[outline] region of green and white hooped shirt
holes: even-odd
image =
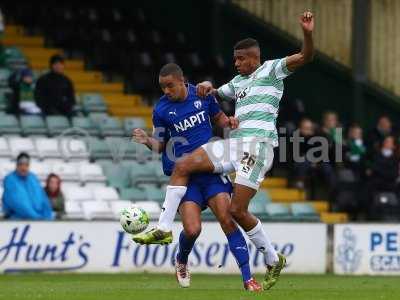
[[[223,99],[236,100],[235,107],[235,117],[239,119],[239,128],[231,132],[230,138],[242,138],[245,140],[248,138],[256,138],[271,143],[274,147],[278,146],[278,135],[276,127],[276,123],[279,107],[279,103],[283,94],[284,85],[282,80],[292,73],[286,67],[286,58],[271,60],[266,61],[256,70],[250,75],[246,76],[238,75],[229,82],[218,89],[218,93]]]

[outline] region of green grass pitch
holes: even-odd
[[[252,294],[243,290],[239,276],[229,275],[208,275],[192,274],[192,287],[185,289],[179,288],[173,275],[157,274],[146,274],[37,274],[15,275],[0,275],[0,299],[10,300],[14,299],[67,300],[91,299],[96,300],[137,300],[149,300],[153,299],[162,300],[176,299],[180,300],[209,299],[245,300],[250,299],[297,300],[353,300],[400,299],[400,277],[369,277],[363,276],[357,277],[325,275],[283,275],[277,285],[269,291],[258,294]],[[261,275],[256,277],[261,281]]]

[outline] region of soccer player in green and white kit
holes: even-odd
[[[264,254],[267,264],[267,270],[263,283],[264,289],[269,289],[275,284],[286,262],[285,257],[275,251],[259,220],[247,210],[250,201],[257,191],[267,171],[271,168],[273,160],[273,147],[278,146],[278,136],[276,128],[276,120],[278,115],[279,103],[283,93],[283,80],[294,71],[312,60],[314,51],[312,35],[314,24],[312,12],[304,12],[300,18],[300,23],[304,37],[302,49],[299,53],[280,59],[269,60],[261,64],[260,57],[260,49],[257,41],[252,39],[246,39],[237,43],[234,48],[234,56],[235,66],[239,74],[228,83],[215,90],[210,82],[204,82],[197,85],[198,96],[203,97],[211,93],[216,94],[224,98],[236,101],[235,117],[239,119],[239,128],[233,131],[229,139],[209,142],[176,162],[167,190],[164,205],[165,210],[160,215],[158,226],[144,233],[134,236],[133,240],[142,244],[152,244],[167,240],[172,240],[171,228],[178,206],[187,188],[188,179],[191,173],[205,172],[224,173],[236,172],[234,191],[231,206],[231,212],[235,220],[246,232],[249,238],[256,248]]]

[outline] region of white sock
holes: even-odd
[[[165,200],[162,206],[162,211],[159,218],[158,227],[159,228],[164,231],[171,231],[173,222],[182,198],[185,195],[187,188],[186,186],[174,186],[168,185],[166,189],[166,193]]]
[[[272,245],[270,240],[266,234],[260,221],[259,219],[257,223],[257,224],[254,228],[247,232],[246,233],[251,241],[256,247],[257,249],[263,253],[268,266],[269,265],[272,266],[279,262],[279,259],[276,251]]]

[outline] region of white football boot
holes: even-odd
[[[188,269],[188,265],[187,264],[183,264],[179,263],[176,259],[175,264],[176,277],[179,284],[182,288],[188,288],[190,285],[190,273]]]

